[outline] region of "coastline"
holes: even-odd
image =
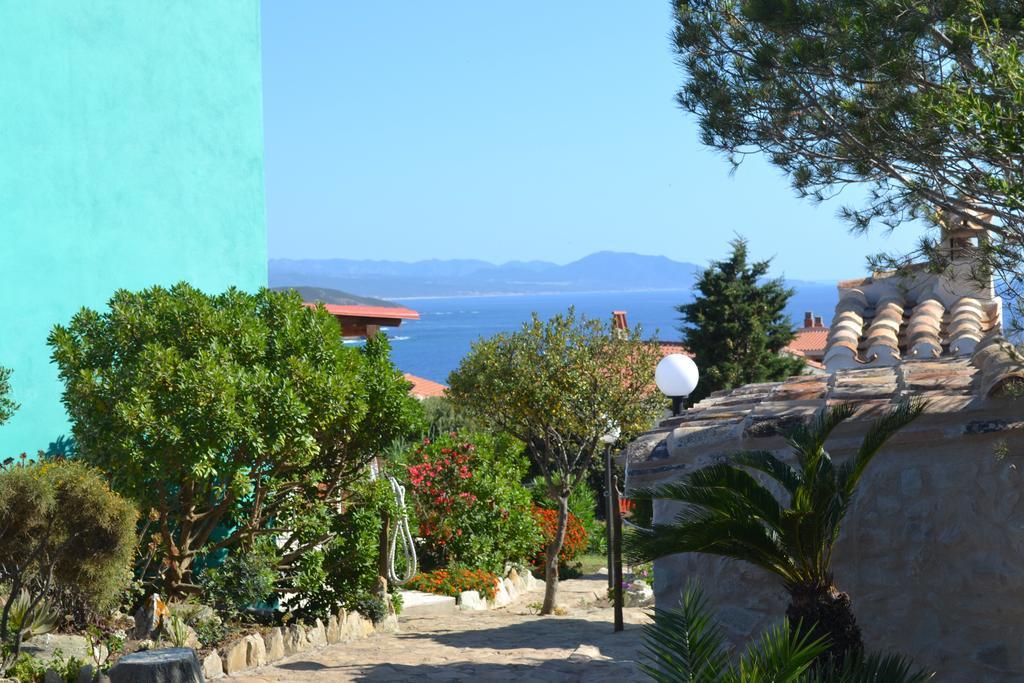
[[[674,288],[621,289],[605,290],[562,290],[531,292],[489,292],[440,295],[387,296],[369,295],[377,298],[384,298],[390,301],[405,301],[428,300],[484,298],[499,297],[557,296],[576,295],[596,295],[642,293],[650,293],[659,292],[663,293],[680,292],[691,293],[689,288]]]

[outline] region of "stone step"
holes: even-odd
[[[401,593],[403,604],[400,618],[415,618],[451,614],[457,612],[456,597],[438,595],[419,591],[403,590]]]

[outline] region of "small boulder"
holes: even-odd
[[[312,626],[310,626],[307,632],[307,638],[311,647],[322,647],[327,645],[327,640],[326,631],[323,623],[318,617]]]
[[[63,683],[63,677],[55,671],[51,669],[46,669],[44,673],[43,682],[41,683]]]
[[[90,664],[85,664],[79,671],[75,683],[93,683],[93,679],[95,678],[95,668]]]
[[[519,590],[515,585],[510,578],[504,578],[503,583],[505,589],[509,596],[510,602],[517,600],[519,596]]]
[[[329,618],[326,628],[326,638],[328,644],[335,644],[341,641],[342,633],[340,623],[337,616],[331,615]]]
[[[244,640],[246,645],[247,664],[249,668],[264,666],[267,664],[267,654],[262,636],[259,633],[246,636]]]
[[[202,670],[206,679],[213,679],[218,678],[224,675],[223,665],[220,657],[216,650],[212,650],[202,661]]]
[[[296,623],[289,625],[284,633],[284,646],[286,656],[305,651],[308,647],[306,636],[302,626]]]
[[[496,579],[494,598],[490,601],[492,608],[499,608],[507,605],[512,601],[505,587],[503,580],[499,579]]]
[[[485,601],[476,590],[468,590],[460,593],[458,600],[459,609],[470,611],[482,611],[487,610],[487,605]]]
[[[623,604],[627,607],[646,607],[654,604],[654,593],[651,587],[643,580],[634,580],[623,593]]]
[[[527,590],[527,585],[522,576],[518,573],[517,569],[514,567],[510,569],[507,577],[521,594]]]
[[[164,683],[205,683],[201,667],[194,650],[186,648],[169,648],[163,649],[132,653],[121,658],[110,671],[110,683],[138,683],[150,681]]]
[[[222,665],[225,673],[229,675],[243,670],[247,668],[247,646],[244,638],[232,643],[225,648],[222,658]]]
[[[284,635],[281,628],[274,628],[263,635],[264,645],[265,645],[267,661],[272,662],[281,659],[285,656]]]

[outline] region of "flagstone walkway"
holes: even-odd
[[[648,621],[644,609],[628,608],[624,611],[626,630],[616,634],[612,627],[613,613],[606,601],[594,602],[605,593],[606,581],[602,576],[562,582],[558,603],[567,610],[564,616],[539,617],[527,606],[542,599],[542,592],[532,592],[506,608],[479,612],[458,612],[450,615],[402,619],[399,634],[375,634],[365,639],[298,654],[267,667],[246,671],[223,680],[233,683],[308,682],[316,683],[358,681],[380,682],[417,681],[515,681],[519,683],[578,681],[592,683],[642,681],[634,663],[641,641],[641,624]]]

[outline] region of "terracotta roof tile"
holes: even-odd
[[[409,373],[404,373],[405,379],[413,384],[409,392],[414,397],[420,399],[436,397],[443,397],[448,387],[446,385],[413,375]]]
[[[829,328],[821,327],[813,327],[811,328],[802,328],[796,331],[794,340],[787,345],[784,350],[803,352],[819,352],[823,353],[826,347],[829,333]]]

